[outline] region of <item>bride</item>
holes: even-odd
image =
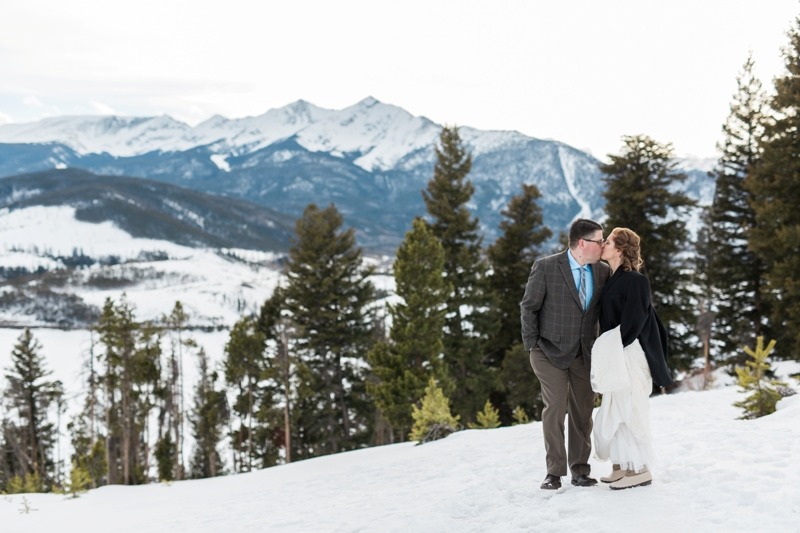
[[[651,484],[653,477],[648,467],[652,462],[652,437],[650,427],[649,400],[653,382],[662,387],[672,384],[672,378],[666,364],[666,331],[652,306],[649,280],[639,271],[643,264],[640,251],[640,237],[628,228],[615,228],[606,240],[602,256],[612,269],[612,274],[601,293],[600,329],[603,333],[594,345],[592,359],[592,384],[595,391],[604,394],[594,424],[594,436],[596,455],[601,460],[611,460],[614,465],[611,474],[600,479],[614,489],[624,489]]]

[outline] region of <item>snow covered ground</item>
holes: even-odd
[[[770,532],[797,531],[800,524],[800,424],[800,394],[781,400],[774,415],[751,421],[736,420],[741,413],[731,404],[742,396],[737,387],[724,386],[708,391],[681,392],[651,399],[654,436],[659,462],[653,466],[654,481],[651,486],[616,492],[606,486],[576,488],[564,477],[564,487],[554,493],[537,488],[546,473],[540,422],[507,428],[462,431],[440,441],[419,446],[407,443],[373,448],[314,459],[236,476],[133,487],[103,487],[73,499],[65,496],[33,494],[0,497],[0,523],[4,532],[82,531],[87,532],[236,532],[243,531],[298,532],[464,532],[637,531]],[[592,459],[593,475],[606,474],[611,465]],[[783,375],[800,370],[796,362],[777,365]]]

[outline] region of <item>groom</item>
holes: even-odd
[[[543,404],[542,422],[546,454],[547,475],[540,488],[552,491],[561,487],[561,477],[566,475],[568,461],[573,485],[584,487],[596,485],[597,480],[590,477],[590,466],[588,462],[591,450],[592,413],[595,396],[590,383],[591,349],[598,332],[599,301],[600,293],[610,274],[609,266],[599,261],[604,245],[602,225],[587,219],[578,219],[572,224],[569,234],[569,248],[563,252],[539,259],[534,262],[520,306],[523,344],[530,355],[531,365],[541,385]],[[565,449],[565,416],[569,412],[569,451]]]

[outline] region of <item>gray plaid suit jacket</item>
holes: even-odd
[[[592,265],[593,279],[593,294],[588,308],[585,313],[581,307],[566,251],[538,259],[533,264],[520,306],[521,312],[522,340],[527,351],[538,346],[556,368],[566,369],[572,364],[580,350],[583,355],[585,364],[588,370],[591,364],[591,348],[598,335],[599,302],[602,289],[610,275],[610,266],[601,262]]]

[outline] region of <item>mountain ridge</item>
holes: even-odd
[[[12,210],[34,206],[71,206],[76,208],[76,220],[95,223],[110,221],[134,237],[166,240],[185,246],[219,248],[240,248],[262,250],[284,251],[288,249],[294,223],[291,218],[261,206],[238,199],[220,197],[154,180],[121,176],[104,176],[77,169],[57,169],[49,171],[0,178],[0,209]]]
[[[335,204],[345,217],[345,224],[356,228],[359,244],[374,252],[394,253],[414,217],[427,213],[420,193],[434,174],[435,148],[442,127],[424,117],[415,116],[401,108],[369,97],[341,110],[324,109],[302,100],[254,117],[235,119],[213,117],[191,128],[168,117],[51,119],[47,122],[0,126],[0,177],[57,168],[81,168],[97,174],[130,176],[158,180],[212,194],[243,199],[297,218],[308,204]],[[488,243],[498,237],[502,210],[526,183],[540,188],[544,223],[554,231],[551,245],[576,217],[602,218],[605,186],[597,158],[559,141],[535,139],[514,131],[483,131],[463,125],[459,130],[466,149],[472,154],[473,166],[468,177],[476,189],[469,206],[479,220],[481,233]],[[699,195],[706,191],[696,186]]]

